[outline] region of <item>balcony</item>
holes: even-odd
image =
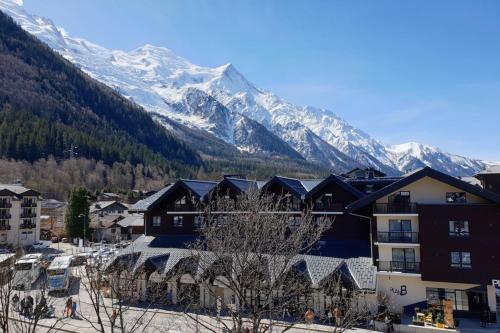
[[[409,273],[420,274],[420,262],[400,261],[377,261],[378,271],[404,273]]]
[[[344,210],[344,205],[340,203],[331,203],[327,204],[319,203],[315,203],[313,206],[313,211],[316,212],[343,212]]]
[[[417,214],[417,207],[416,203],[410,203],[378,203],[374,204],[373,209],[374,214]]]
[[[27,207],[25,208],[32,207],[37,207],[37,202],[35,201],[22,201],[21,203],[21,207]]]
[[[377,242],[382,243],[419,243],[419,241],[418,232],[377,232]]]
[[[11,214],[7,213],[0,213],[0,220],[7,220],[11,219]]]
[[[0,224],[0,231],[9,230],[11,229],[11,226],[8,224]]]
[[[28,223],[24,222],[20,224],[19,228],[22,229],[32,229],[36,228],[36,223]]]
[[[0,208],[12,208],[12,204],[9,202],[4,201],[0,201]]]
[[[36,217],[36,212],[22,212],[20,215],[21,218],[32,218]]]

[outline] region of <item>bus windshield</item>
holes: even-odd
[[[15,265],[15,270],[19,271],[30,270],[32,269],[32,263],[18,263],[16,264]]]
[[[49,269],[47,272],[49,276],[54,276],[65,275],[65,269]]]

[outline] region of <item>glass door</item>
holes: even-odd
[[[415,271],[415,249],[411,248],[392,248],[392,266],[393,270],[405,272],[404,271]]]
[[[389,220],[389,240],[392,242],[411,242],[412,238],[411,220]]]

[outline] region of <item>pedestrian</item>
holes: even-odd
[[[331,307],[330,306],[327,310],[327,312],[328,324],[331,325],[333,321],[333,314],[332,310],[333,311]]]
[[[392,320],[387,314],[384,321],[386,323],[387,333],[392,333],[394,332],[394,328]]]
[[[314,319],[315,315],[313,310],[309,308],[306,312],[304,318],[305,316],[305,322],[308,324],[312,323]]]
[[[113,328],[115,325],[116,320],[117,316],[116,308],[115,310],[114,308],[112,314],[111,319],[111,323]]]
[[[20,303],[21,307],[20,312],[21,315],[25,316],[26,306],[26,300],[27,299],[23,298]]]
[[[71,317],[74,318],[75,318],[76,315],[77,305],[76,301],[73,301],[71,307]]]
[[[27,315],[30,316],[32,315],[33,311],[34,304],[34,300],[32,296],[29,296],[28,295],[26,304],[27,308]]]
[[[333,310],[333,316],[335,320],[335,324],[338,328],[339,327],[342,325],[342,314],[341,310],[339,306],[335,306],[335,308]]]
[[[69,297],[66,302],[65,309],[64,314],[65,312],[66,317],[70,317],[69,316],[71,312],[72,305],[73,301],[72,303],[72,299],[73,298]]]
[[[12,306],[14,310],[14,311],[19,312],[19,295],[17,294],[15,294],[12,299]]]
[[[486,327],[489,320],[489,310],[487,306],[488,305],[483,305],[480,316],[480,323],[481,327]]]

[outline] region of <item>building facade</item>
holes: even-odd
[[[0,184],[0,246],[18,248],[32,245],[39,240],[40,232],[40,222],[41,206],[38,192],[24,187],[18,184],[9,185],[5,184]]]
[[[298,223],[305,212],[310,213],[328,225],[318,247],[304,259],[304,264],[312,282],[328,276],[328,270],[334,271],[344,264],[353,280],[359,282],[353,288],[385,294],[390,298],[390,306],[397,312],[412,312],[415,307],[424,308],[447,299],[452,300],[456,316],[477,315],[486,305],[492,313],[497,311],[497,301],[491,280],[500,278],[500,256],[495,248],[500,240],[500,195],[427,167],[399,177],[388,177],[371,169],[357,169],[342,176],[331,175],[323,179],[305,180],[277,176],[264,182],[228,177],[218,182],[179,180],[134,205],[130,210],[144,214],[145,237],[137,239],[137,248],[141,248],[140,262],[146,262],[148,253],[165,252],[165,260],[161,262],[159,271],[168,277],[168,268],[176,266],[170,262],[172,248],[182,251],[184,242],[197,238],[197,227],[203,220],[203,205],[209,203],[214,194],[233,199],[240,193],[251,190],[282,197],[282,205],[276,213],[289,215],[291,225]],[[328,303],[320,297],[312,304],[317,311],[323,310]],[[172,289],[179,285],[181,276],[169,282]],[[182,276],[183,281],[196,281],[195,276]],[[325,272],[319,272],[317,267],[328,267]],[[325,263],[319,265],[310,263],[318,260]],[[319,296],[323,291],[317,290]]]

